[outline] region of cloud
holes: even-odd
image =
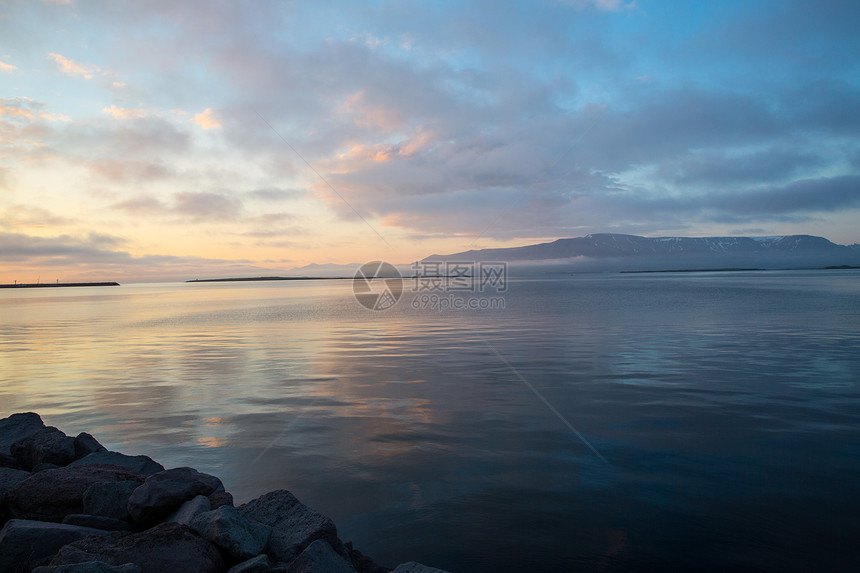
[[[167,165],[158,161],[139,161],[124,159],[116,159],[103,158],[92,160],[86,164],[92,173],[107,180],[118,183],[126,183],[131,182],[148,183],[172,177],[176,174],[173,169]]]
[[[264,188],[266,189],[257,189],[246,193],[246,196],[252,199],[267,201],[281,201],[299,198],[305,195],[305,191],[298,189],[296,189]]]
[[[142,109],[133,109],[119,108],[114,105],[102,109],[102,113],[113,116],[114,118],[121,119],[137,119],[150,116],[151,113]]]
[[[228,276],[276,273],[280,271],[258,265],[248,259],[232,259],[153,254],[138,256],[131,255],[125,248],[125,239],[111,235],[92,233],[84,235],[62,235],[43,237],[20,233],[0,232],[0,252],[8,272],[20,275],[18,282],[34,282],[40,273],[52,273],[60,276],[62,280],[88,279],[93,280],[185,280],[220,272]]]
[[[174,196],[175,204],[173,209],[178,213],[196,220],[224,220],[238,217],[243,207],[239,200],[231,196],[210,192],[181,192]]]
[[[202,112],[194,115],[190,121],[205,130],[221,128],[221,124],[214,116],[214,110],[211,108],[207,108]]]
[[[156,197],[144,195],[124,200],[114,204],[112,208],[136,215],[152,214],[175,217],[182,221],[199,223],[204,222],[238,220],[244,214],[244,207],[241,200],[227,194],[212,192],[180,192],[172,195],[169,200],[163,200]]]
[[[86,205],[101,204],[155,234],[161,225],[204,224],[210,220],[229,237],[286,235],[301,223],[335,244],[357,217],[278,136],[289,142],[357,210],[388,236],[465,237],[485,232],[494,238],[549,237],[621,227],[645,231],[725,225],[726,229],[776,227],[778,222],[803,219],[846,220],[859,208],[848,186],[860,167],[860,94],[851,57],[858,43],[850,25],[856,3],[835,0],[824,9],[812,2],[790,0],[777,12],[764,6],[649,3],[641,9],[624,0],[576,0],[532,5],[504,0],[453,5],[339,5],[334,14],[309,4],[265,4],[252,11],[229,4],[206,10],[202,3],[135,4],[120,12],[79,4],[74,7],[80,29],[68,41],[57,35],[69,12],[14,4],[12,13],[43,17],[44,27],[25,35],[0,20],[0,34],[21,46],[19,65],[45,54],[86,54],[93,62],[109,62],[115,73],[66,58],[51,61],[69,74],[101,76],[99,81],[66,86],[55,107],[23,98],[4,100],[0,109],[1,146],[17,185],[43,177],[27,163],[42,155],[56,158],[45,174],[87,196]],[[82,53],[74,42],[95,29],[116,30]],[[333,225],[276,219],[294,211],[297,217],[334,217]],[[197,129],[218,129],[216,138],[204,138]],[[44,93],[22,84],[20,94]],[[74,121],[60,122],[61,112],[74,115]]]
[[[117,203],[112,206],[115,209],[127,212],[128,214],[139,216],[143,214],[160,213],[168,211],[169,207],[160,200],[154,197],[146,196],[142,196],[124,200]]]
[[[17,66],[16,66],[0,61],[0,71],[5,72],[9,72],[18,69]]]
[[[680,186],[706,185],[713,187],[732,185],[740,183],[753,183],[778,181],[790,178],[801,172],[808,172],[810,168],[822,165],[826,162],[821,156],[813,152],[778,147],[744,153],[715,150],[704,152],[692,152],[676,158],[670,158],[660,164],[657,175],[662,179],[671,181]]]
[[[0,99],[0,117],[4,116],[14,118],[19,118],[32,119],[36,116],[41,105],[35,103],[29,98],[15,97],[17,98],[8,98]]]
[[[52,112],[45,111],[46,107],[44,104],[25,97],[0,99],[0,117],[5,116],[12,118],[31,120],[38,118],[48,121],[70,121],[70,118],[64,115]]]
[[[14,176],[11,168],[5,167],[0,167],[0,189],[6,190],[11,188],[14,180]]]
[[[48,57],[54,61],[60,71],[68,75],[78,76],[82,76],[87,79],[92,79],[100,70],[97,66],[90,64],[82,64],[71,59],[56,53],[49,53]]]
[[[6,262],[29,261],[36,259],[49,259],[51,265],[112,260],[116,262],[129,260],[131,255],[122,251],[115,251],[109,248],[118,244],[116,240],[112,240],[109,236],[93,233],[83,237],[79,236],[62,235],[53,237],[41,237],[18,233],[0,232],[0,249]]]
[[[55,214],[46,209],[39,207],[18,204],[10,206],[3,211],[2,218],[4,225],[7,229],[24,228],[54,228],[72,223],[73,219]]]
[[[832,212],[850,208],[860,207],[860,175],[843,175],[843,176],[796,180],[784,186],[767,187],[740,193],[728,193],[714,200],[708,201],[711,205],[733,213],[763,215],[811,212]]]

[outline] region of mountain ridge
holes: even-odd
[[[860,259],[860,245],[838,245],[823,237],[808,235],[752,236],[734,237],[645,237],[634,235],[610,233],[597,233],[580,237],[560,239],[554,241],[518,247],[471,250],[447,255],[431,255],[421,261],[426,262],[453,260],[490,260],[510,262],[531,262],[580,258],[595,259],[695,256],[717,257],[734,255],[743,257],[775,255],[815,256],[822,255],[846,257],[850,260]]]

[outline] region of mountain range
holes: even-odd
[[[446,255],[434,254],[418,262],[507,262],[512,267],[522,267],[539,271],[592,271],[751,268],[779,269],[790,268],[815,268],[844,265],[860,266],[860,245],[839,245],[819,236],[799,235],[747,237],[660,237],[656,238],[614,233],[600,233],[519,247],[472,250]],[[335,276],[352,277],[361,264],[311,264],[289,270],[289,276]],[[405,277],[414,273],[413,264],[396,265]]]
[[[625,234],[601,233],[520,247],[474,250],[444,256],[432,255],[424,261],[463,259],[469,260],[532,261],[581,257],[603,258],[612,257],[644,257],[658,255],[779,253],[828,253],[848,256],[860,254],[860,245],[838,245],[822,237],[803,235],[753,237],[668,237],[652,238]]]
[[[623,234],[600,233],[519,247],[473,250],[447,255],[435,255],[425,258],[423,262],[452,261],[497,261],[526,264],[573,264],[585,270],[681,268],[714,268],[737,267],[779,268],[819,267],[834,265],[860,265],[860,245],[854,244],[849,246],[836,244],[823,237],[803,235],[749,237],[662,237],[654,238]]]

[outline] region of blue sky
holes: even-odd
[[[379,258],[402,264],[432,254],[529,243],[596,232],[622,232],[654,236],[817,234],[841,243],[857,243],[860,208],[860,3],[833,1],[690,2],[573,0],[537,2],[5,2],[0,14],[0,281],[40,277],[153,280],[278,271],[311,263],[350,263]]]

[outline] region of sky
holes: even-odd
[[[359,263],[379,259],[401,264],[430,256],[488,247],[516,246],[600,232],[669,236],[814,234],[846,245],[860,240],[860,1],[723,1],[601,0],[386,2],[4,1],[0,6],[0,282],[95,280],[150,281],[278,273],[313,263]]]

